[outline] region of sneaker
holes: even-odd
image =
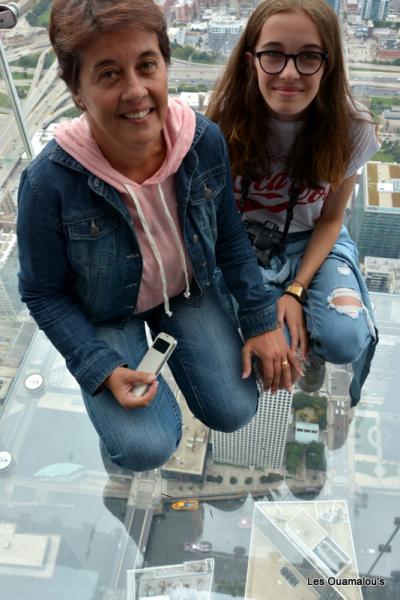
[[[325,361],[312,351],[310,351],[304,366],[304,375],[296,382],[302,391],[307,392],[316,392],[321,388],[324,382],[326,371]]]

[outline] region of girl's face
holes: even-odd
[[[302,75],[297,71],[293,59],[289,59],[285,67],[280,73],[272,75],[264,72],[257,57],[253,57],[259,88],[271,115],[281,121],[295,121],[303,118],[305,112],[318,93],[325,66],[325,60],[317,72],[312,75]],[[277,13],[266,20],[262,28],[255,48],[256,52],[268,50],[280,51],[289,54],[297,54],[303,52],[324,52],[324,47],[317,27],[313,20],[304,12],[300,10],[291,12]]]

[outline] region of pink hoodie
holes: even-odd
[[[118,190],[131,215],[143,261],[143,270],[135,312],[137,314],[159,305],[164,301],[165,310],[169,315],[169,298],[176,296],[186,289],[185,295],[189,296],[189,288],[192,272],[189,258],[185,250],[177,214],[177,207],[174,175],[178,170],[193,141],[195,129],[195,114],[186,104],[170,97],[164,133],[167,149],[166,159],[158,171],[141,184],[136,183],[113,168],[104,156],[90,132],[88,121],[84,115],[69,122],[58,125],[55,132],[55,137],[58,144],[89,171]]]

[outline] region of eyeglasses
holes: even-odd
[[[275,75],[281,73],[285,68],[290,58],[293,59],[295,67],[298,73],[302,75],[313,75],[319,70],[324,62],[328,57],[327,53],[314,51],[304,51],[297,54],[287,54],[283,52],[274,50],[264,50],[266,51],[253,52],[254,55],[259,61],[260,66],[263,71],[268,74]]]

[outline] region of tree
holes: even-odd
[[[296,473],[298,467],[305,453],[305,449],[304,445],[294,441],[286,443],[285,454],[285,463],[287,471],[292,474]]]
[[[253,478],[251,477],[247,477],[245,480],[245,484],[248,485],[249,485],[253,483]]]
[[[309,469],[321,471],[326,471],[326,463],[324,451],[324,444],[315,441],[308,444],[306,448],[306,468]]]
[[[45,17],[46,12],[48,12],[52,3],[52,0],[40,0],[26,15],[26,19],[28,23],[32,26],[44,26],[48,24],[48,20],[47,16]]]
[[[275,473],[271,473],[268,475],[262,475],[260,478],[260,483],[262,483],[264,484],[279,481],[283,479],[283,476],[280,475]]]
[[[237,484],[237,480],[238,481],[236,477],[232,476],[229,481],[231,485],[233,485]]]
[[[319,417],[319,426],[321,430],[325,430],[327,427],[327,418],[326,413],[322,413]]]

